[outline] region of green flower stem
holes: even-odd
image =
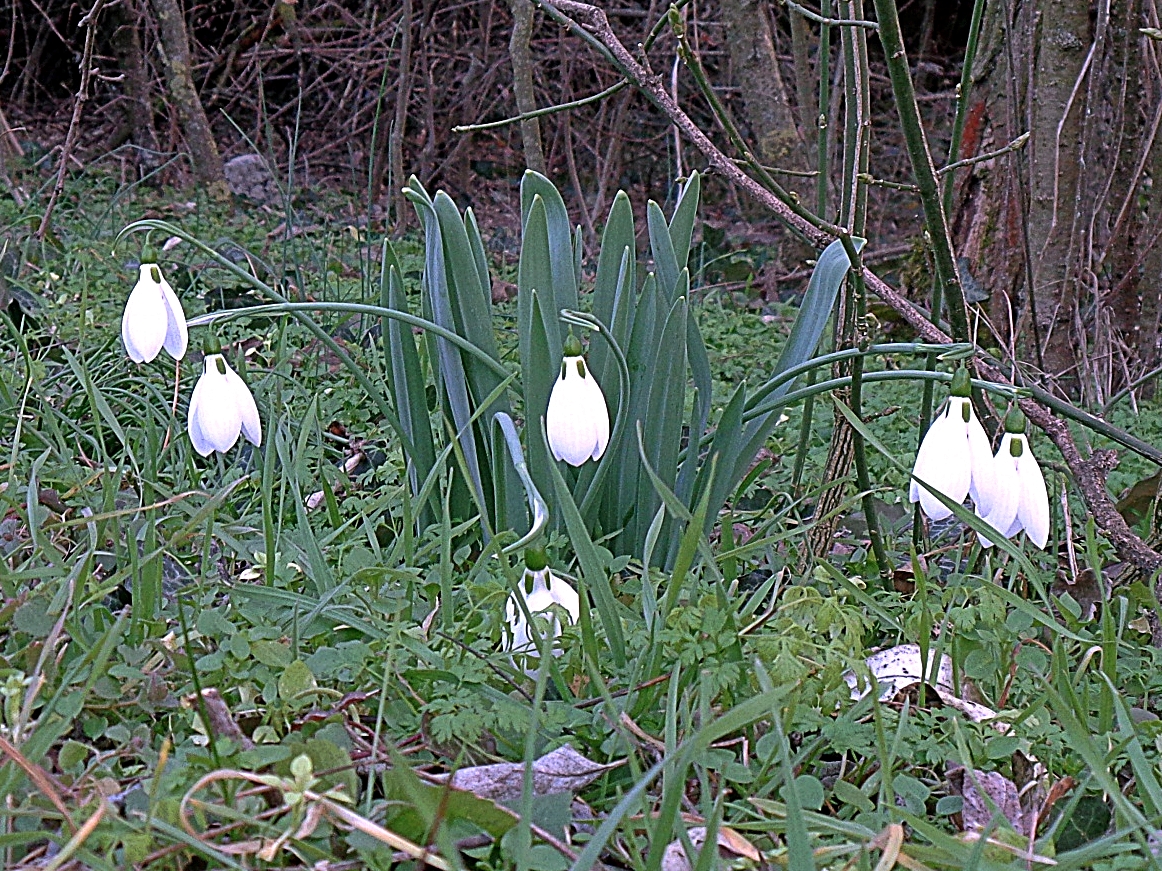
[[[925,222],[932,242],[938,290],[945,298],[953,336],[962,339],[969,336],[967,310],[956,267],[950,235],[927,140],[916,100],[907,57],[904,47],[895,0],[873,0],[880,26],[880,34],[896,105],[925,215]],[[934,305],[932,315],[934,320],[939,317],[940,309]]]
[[[840,376],[792,391],[770,402],[744,412],[743,421],[748,422],[762,416],[782,409],[810,396],[817,395],[839,388],[851,386],[851,376]],[[922,370],[892,370],[863,374],[862,379],[865,383],[902,380],[951,382],[952,375],[942,372],[929,372]],[[1010,401],[1029,394],[1025,388],[1017,388],[999,383],[973,379],[973,386],[999,395]]]
[[[792,473],[792,491],[796,496],[800,494],[803,472],[811,438],[815,396],[811,394],[804,402],[795,458]],[[817,369],[813,368],[807,372],[807,386],[811,387],[815,384],[817,377]]]
[[[550,516],[548,506],[533,482],[525,460],[518,433],[510,416],[504,412],[497,412],[493,418],[500,428],[509,451],[513,466],[524,488],[532,519],[529,531],[515,542],[503,548],[501,553],[512,554],[530,545],[540,537],[548,523]]]
[[[906,343],[889,343],[873,344],[864,349],[850,348],[818,356],[786,370],[763,384],[747,401],[748,410],[780,386],[814,369],[862,356],[882,354],[937,354],[939,359],[956,360],[972,354],[973,346],[968,343],[934,344],[913,342]]]
[[[393,319],[428,331],[445,339],[480,360],[502,378],[507,378],[511,374],[505,366],[466,339],[429,320],[403,312],[373,304],[341,302],[306,302],[300,303],[288,301],[213,312],[199,316],[188,321],[189,327],[200,327],[222,320],[251,316],[275,314],[291,314],[307,311],[335,311]]]
[[[1026,386],[1019,389],[1037,401],[1063,416],[1076,422],[1108,438],[1148,460],[1162,466],[1162,449],[1136,438],[1127,432],[1097,417],[1062,400],[1037,386]]]
[[[412,456],[414,451],[405,430],[382,390],[378,389],[365,372],[335,339],[302,309],[287,309],[289,313],[302,324],[337,357],[367,395],[377,406],[380,413],[394,431],[408,456]],[[123,228],[114,241],[114,247],[125,237],[137,231],[154,229],[174,235],[188,242],[236,277],[242,280],[268,298],[285,306],[305,305],[292,303],[273,288],[226,258],[209,246],[174,225],[154,219],[144,219],[130,224]],[[257,306],[243,311],[254,312]],[[309,308],[320,304],[304,304]]]
[[[1141,440],[1097,417],[1057,398],[1038,387],[1019,387],[978,379],[971,379],[971,387],[1001,396],[1010,401],[1021,398],[1031,398],[1056,412],[1117,443],[1150,461],[1162,466],[1162,449]],[[838,377],[790,392],[769,403],[747,410],[743,416],[744,422],[781,409],[796,402],[833,389],[850,385],[850,377]],[[953,377],[950,373],[919,370],[894,370],[882,372],[866,373],[862,376],[865,382],[909,380],[950,383]]]
[[[892,587],[891,571],[878,521],[878,515],[868,469],[864,440],[859,430],[853,430],[853,449],[855,460],[857,485],[862,495],[862,503],[870,541],[884,589],[891,591]],[[866,295],[859,253],[848,235],[841,238],[852,265],[849,279],[852,284],[856,307],[856,328],[863,332],[866,318]],[[851,375],[850,407],[854,415],[862,421],[862,387],[865,356],[860,354],[852,360]]]

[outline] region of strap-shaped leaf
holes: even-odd
[[[700,175],[695,170],[683,187],[669,226],[669,233],[677,263],[680,268],[687,266],[689,257],[695,221],[700,198]]]
[[[437,337],[433,340],[439,362],[439,376],[454,428],[461,434],[460,443],[467,475],[478,504],[485,504],[484,488],[474,434],[469,424],[472,416],[467,378],[459,348],[443,338]],[[455,332],[456,327],[448,285],[444,248],[439,220],[432,203],[422,191],[412,187],[410,183],[404,194],[413,204],[424,228],[425,250],[424,286],[432,320],[445,329]]]
[[[619,191],[610,210],[603,233],[593,291],[591,297],[593,314],[610,329],[619,345],[625,348],[632,322],[633,305],[626,303],[627,287],[630,304],[636,287],[636,268],[634,222],[628,195]],[[603,343],[595,343],[590,349],[589,361],[600,382],[607,373],[612,374],[613,363]],[[630,324],[625,323],[627,315]]]
[[[578,293],[579,279],[576,269],[576,252],[574,248],[572,230],[563,200],[556,188],[546,177],[528,169],[522,178],[521,191],[522,224],[525,238],[529,232],[528,224],[537,198],[541,199],[545,213],[545,249],[550,263],[552,279],[553,306],[547,306],[554,314],[562,309],[576,309],[578,305]],[[522,248],[521,261],[523,265],[526,240],[522,237]],[[537,287],[544,294],[548,292],[549,285]],[[562,334],[563,328],[558,324],[558,333]]]
[[[669,229],[661,207],[651,199],[647,205],[647,223],[651,250],[659,286],[666,295],[667,302],[671,302],[678,297],[677,286],[681,269],[684,264],[679,264],[671,238]]]
[[[529,340],[531,293],[535,291],[539,295],[541,327],[545,332],[551,365],[555,367],[560,361],[562,353],[562,332],[556,317],[558,310],[553,289],[554,277],[549,225],[545,201],[539,196],[534,196],[524,223],[518,270],[518,322],[520,354],[522,371],[531,365],[526,353]],[[526,393],[526,408],[532,398]]]
[[[473,222],[462,218],[453,200],[441,190],[436,195],[433,206],[439,220],[444,247],[449,305],[456,322],[457,332],[499,363],[500,355],[492,322],[491,299],[491,283],[478,233]],[[514,517],[523,510],[518,490],[519,483],[509,463],[497,464],[504,452],[498,434],[489,425],[478,427],[478,441],[486,447],[494,462],[482,469],[484,491],[490,500],[487,507],[491,518],[500,521],[512,511]],[[461,352],[461,356],[470,393],[476,407],[494,393],[503,377],[475,356]],[[482,411],[486,419],[511,409],[504,395]],[[511,487],[495,480],[492,471],[502,469]]]
[[[820,255],[813,270],[799,313],[796,318],[790,334],[772,374],[777,375],[810,359],[815,353],[821,338],[834,309],[839,290],[851,264],[840,240],[834,240]],[[857,252],[865,246],[866,239],[851,237]],[[789,382],[779,388],[784,393],[789,392],[795,382]],[[752,404],[766,394],[760,389],[752,399]]]
[[[712,393],[712,379],[710,365],[704,341],[694,317],[687,317],[687,358],[695,392],[688,427],[689,442],[696,446],[706,432],[710,414]],[[703,462],[696,449],[687,451],[685,459],[682,463],[674,489],[677,496],[686,505],[692,505],[693,491],[697,470]],[[688,270],[684,270],[684,274],[688,277]]]
[[[435,450],[428,410],[426,388],[419,356],[411,329],[405,324],[393,318],[381,318],[381,334],[388,385],[401,424],[413,449],[408,459],[408,471],[412,494],[418,495],[421,482],[426,479],[435,462]],[[407,313],[408,307],[401,280],[398,261],[389,243],[385,239],[383,246],[381,281],[381,304],[386,308]]]
[[[676,478],[686,394],[686,349],[688,308],[685,298],[680,297],[669,310],[657,348],[645,416],[641,418],[646,457],[662,483],[672,490]],[[657,506],[659,499],[646,471],[641,469],[638,476],[637,508],[635,530],[644,531]],[[633,433],[636,423],[631,417],[626,428]]]
[[[447,286],[459,333],[495,359],[500,359],[494,332],[491,325],[491,288],[487,269],[481,271],[468,230],[454,202],[444,191],[438,191],[432,205],[439,220],[448,276]]]
[[[626,661],[625,647],[619,614],[620,607],[613,593],[606,569],[559,468],[555,463],[550,466],[549,471],[556,496],[556,506],[562,517],[572,546],[580,564],[583,587],[592,593],[610,652],[617,666],[623,666]],[[542,437],[530,439],[545,448],[545,441],[542,428]],[[581,608],[589,608],[589,602],[582,595]]]
[[[555,330],[551,333],[547,331],[541,304],[541,294],[534,289],[520,290],[520,336],[521,374],[524,399],[524,413],[526,422],[532,427],[529,431],[534,433],[539,430],[541,420],[546,412],[551,391],[560,369],[561,355],[559,344],[556,350],[550,347],[551,338],[560,338]],[[534,483],[543,492],[548,492],[551,479],[549,468],[554,462],[541,438],[529,438],[528,451],[528,467]]]
[[[636,506],[636,482],[638,478],[640,462],[633,438],[636,422],[645,417],[652,371],[656,357],[656,339],[664,325],[659,313],[659,294],[654,273],[647,275],[638,299],[631,334],[628,342],[619,342],[625,350],[630,381],[626,424],[619,438],[611,441],[606,451],[616,452],[616,468],[621,470],[620,486],[613,487],[603,501],[604,509],[602,513],[603,525],[606,530],[617,530],[626,522]]]

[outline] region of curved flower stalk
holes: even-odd
[[[227,363],[216,340],[211,340],[204,362],[204,370],[194,390],[189,406],[187,430],[194,449],[202,456],[207,456],[214,450],[224,453],[232,448],[241,434],[256,446],[260,445],[262,436],[261,423],[255,400],[247,385]]]
[[[188,333],[184,311],[179,299],[162,274],[159,266],[145,253],[139,269],[139,278],[128,299],[122,319],[122,339],[129,357],[137,363],[149,362],[156,358],[163,347],[176,360],[182,359],[187,349]]]
[[[551,634],[548,642],[554,647],[554,656],[562,652],[554,643],[561,633],[560,617],[562,610],[572,624],[580,618],[580,601],[577,592],[565,581],[555,576],[548,568],[545,552],[539,548],[529,548],[525,553],[526,568],[520,583],[520,592],[526,607],[522,609],[516,593],[511,594],[506,603],[506,623],[504,646],[518,667],[522,667],[527,675],[534,676],[538,669],[521,664],[531,659],[539,660],[538,636],[547,629]],[[540,619],[538,633],[534,634],[525,613],[525,609],[534,620]]]
[[[1023,414],[1015,405],[1006,416],[1005,423],[1006,430],[994,459],[996,491],[991,510],[985,514],[978,510],[978,515],[1009,539],[1023,530],[1029,540],[1043,550],[1048,540],[1050,520],[1047,490],[1043,475],[1025,436],[1026,422]],[[983,535],[977,534],[983,547],[991,547],[994,543]]]
[[[994,460],[988,438],[973,409],[968,371],[961,367],[953,378],[948,404],[932,423],[918,450],[909,491],[910,502],[919,502],[924,513],[932,520],[942,520],[953,512],[932,493],[937,490],[958,504],[971,494],[977,512],[983,514],[990,511],[994,502],[995,484]]]
[[[571,334],[565,341],[560,375],[550,394],[545,421],[548,442],[554,457],[575,466],[580,466],[590,459],[599,460],[608,445],[610,433],[609,413],[601,387],[587,367],[579,340]]]

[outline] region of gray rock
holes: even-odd
[[[261,156],[254,154],[244,154],[227,161],[224,166],[224,170],[228,187],[233,194],[264,204],[271,205],[279,203],[282,199],[282,193],[276,180],[266,162]]]

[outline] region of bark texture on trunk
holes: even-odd
[[[1029,147],[1029,208],[1027,222],[1031,247],[1033,288],[1031,293],[1033,332],[1047,376],[1076,384],[1074,344],[1071,333],[1078,301],[1077,276],[1073,256],[1075,219],[1080,205],[1081,114],[1085,104],[1074,91],[1081,79],[1090,40],[1088,3],[1081,0],[1039,0],[1035,25],[1038,32],[1029,114],[1032,136]]]
[[[801,168],[803,151],[796,127],[794,113],[790,105],[778,64],[766,0],[722,0],[720,7],[727,38],[729,54],[735,77],[742,93],[747,122],[757,147],[757,154],[765,163],[790,168]]]
[[[142,167],[153,168],[159,164],[158,144],[151,101],[148,67],[142,44],[139,27],[141,17],[136,0],[127,1],[109,6],[111,33],[109,37],[123,77],[124,98],[124,130],[128,138],[137,148],[135,159]]]
[[[510,56],[513,72],[513,92],[518,113],[524,115],[537,109],[534,85],[534,64],[531,49],[534,7],[531,0],[508,0],[514,21],[509,44]],[[522,120],[520,125],[526,167],[544,175],[546,168],[539,119],[534,117]]]
[[[201,183],[208,186],[212,194],[222,196],[227,192],[222,160],[209,123],[192,78],[189,40],[183,11],[178,0],[150,0],[157,19],[161,50],[167,74],[167,82],[171,98],[177,109],[183,132],[191,157],[195,178]]]

